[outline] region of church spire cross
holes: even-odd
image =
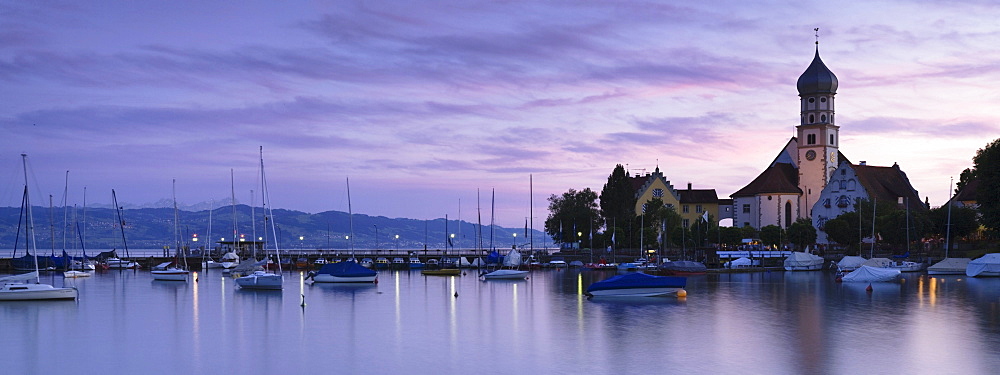
[[[819,28],[814,28],[815,36],[816,39],[815,44],[818,45],[818,37],[819,39],[818,32]]]

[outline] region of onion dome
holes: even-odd
[[[815,94],[835,94],[838,87],[838,80],[834,73],[828,69],[821,59],[819,55],[817,47],[815,56],[811,64],[799,78],[797,82],[797,88],[800,96]]]

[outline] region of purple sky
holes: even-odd
[[[884,1],[834,5],[828,2],[624,2],[568,1],[457,1],[334,2],[74,1],[7,1],[0,3],[0,131],[1,206],[19,206],[21,177],[20,153],[27,152],[36,191],[61,201],[66,169],[70,171],[69,203],[81,204],[85,185],[90,203],[108,203],[114,187],[121,203],[144,204],[171,197],[171,179],[177,179],[177,198],[183,205],[230,197],[230,168],[235,169],[237,199],[246,203],[257,182],[258,147],[262,145],[272,207],[306,211],[347,210],[345,178],[349,176],[355,213],[415,218],[458,217],[474,222],[477,187],[487,221],[490,189],[496,188],[498,225],[517,227],[529,214],[529,174],[534,176],[535,228],[541,228],[549,195],[587,187],[599,191],[616,163],[628,164],[633,173],[660,167],[676,187],[715,188],[724,198],[753,179],[781,150],[799,121],[796,81],[813,57],[813,27],[820,27],[821,57],[838,76],[837,119],[841,129],[841,149],[852,161],[887,166],[898,162],[922,197],[939,206],[948,198],[948,178],[970,166],[975,151],[1000,135],[996,102],[1000,102],[1000,9],[989,1]]]

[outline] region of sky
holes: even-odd
[[[989,1],[868,1],[831,3],[816,1],[322,1],[0,1],[0,192],[0,206],[19,206],[24,179],[20,154],[28,154],[29,183],[35,204],[83,204],[109,204],[113,188],[120,204],[143,205],[171,199],[173,185],[180,205],[235,199],[245,204],[260,193],[261,148],[270,206],[314,213],[335,210],[390,217],[488,220],[493,207],[497,225],[519,227],[532,215],[534,228],[542,228],[550,195],[590,188],[599,193],[616,164],[626,165],[632,174],[651,172],[658,166],[676,188],[716,189],[722,199],[749,183],[772,161],[793,134],[800,115],[796,80],[813,58],[818,27],[820,56],[839,79],[836,107],[842,151],[851,161],[886,166],[898,163],[921,195],[938,207],[948,199],[949,179],[971,165],[975,152],[1000,135],[1000,23],[1000,8]]]

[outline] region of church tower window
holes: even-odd
[[[821,122],[826,122],[826,115],[824,114],[822,115],[821,116]]]
[[[814,121],[814,116],[815,115],[811,114],[809,116],[809,123],[813,123]]]

